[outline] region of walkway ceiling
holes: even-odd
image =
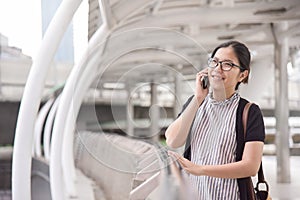
[[[281,38],[285,36],[289,37],[290,49],[295,50],[300,48],[300,1],[294,0],[180,0],[104,0],[104,6],[109,18],[109,24],[115,28],[106,45],[104,58],[114,58],[114,63],[109,65],[106,69],[105,74],[102,78],[107,81],[118,81],[118,77],[132,69],[139,68],[138,66],[151,63],[158,63],[164,66],[162,72],[158,70],[156,74],[159,78],[163,74],[172,74],[169,69],[173,68],[184,75],[194,74],[198,70],[205,66],[207,57],[214,47],[223,42],[229,40],[239,40],[247,44],[253,52],[253,62],[256,59],[273,59],[273,49],[276,38],[280,43]],[[93,35],[102,23],[100,16],[100,12],[98,0],[89,0],[89,38]],[[289,29],[285,32],[278,31],[278,24],[282,24],[283,22],[287,22]],[[151,67],[147,69],[141,67],[139,78],[136,81],[151,71]],[[130,49],[123,48],[134,43],[141,43]],[[171,75],[169,82],[175,78]],[[188,59],[185,61],[180,55]],[[189,39],[182,39],[185,37],[189,37]]]

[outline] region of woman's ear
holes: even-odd
[[[239,82],[243,82],[243,81],[248,75],[248,70],[246,70],[240,73]]]

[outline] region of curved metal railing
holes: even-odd
[[[187,186],[186,181],[183,175],[183,172],[178,162],[169,156],[166,148],[155,143],[157,156],[159,157],[160,169],[156,171],[137,187],[133,189],[130,193],[130,200],[147,199],[156,189],[155,199],[166,199],[170,200],[177,199],[189,199],[190,194],[186,188]],[[146,168],[150,166],[152,165],[147,165]],[[157,161],[156,159],[152,164]]]

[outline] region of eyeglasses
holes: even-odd
[[[221,69],[224,71],[229,71],[233,68],[231,67],[237,67],[243,71],[246,69],[242,67],[228,61],[219,61],[214,58],[209,58],[208,61],[208,66],[211,68],[215,68],[220,64]]]

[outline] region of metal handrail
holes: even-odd
[[[138,186],[131,191],[130,194],[129,199],[134,200],[142,199],[146,199],[150,194],[153,191],[162,184],[161,186],[166,189],[170,189],[169,184],[173,184],[174,183],[173,179],[175,178],[176,185],[180,187],[184,187],[184,180],[182,175],[182,171],[180,168],[180,166],[177,161],[176,161],[169,163],[170,159],[168,155],[167,151],[165,148],[155,144],[158,156],[160,159],[162,167],[163,166],[159,172],[157,172]],[[173,199],[176,195],[172,195],[168,194],[171,195],[169,199]],[[177,190],[172,190],[175,191],[179,191]],[[163,184],[167,184],[166,186]],[[169,180],[172,179],[171,181]]]
[[[138,186],[130,192],[130,200],[134,200],[145,199],[159,184],[159,180],[161,172],[159,171],[149,178],[144,182]]]

